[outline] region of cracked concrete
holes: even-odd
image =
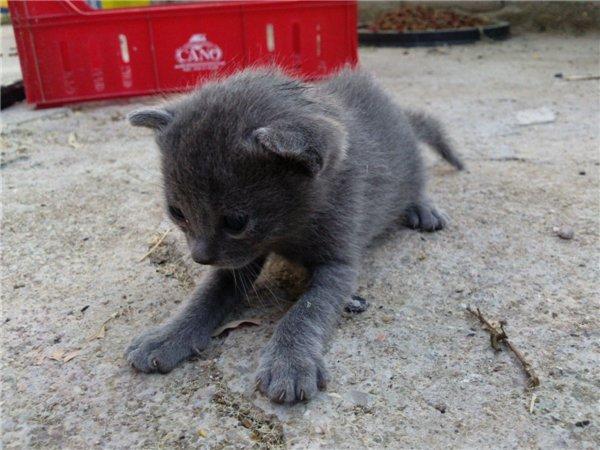
[[[209,351],[164,376],[134,373],[121,357],[127,342],[146,327],[164,319],[188,294],[199,269],[191,264],[176,232],[170,233],[156,255],[140,261],[155,236],[165,229],[156,152],[149,132],[128,127],[123,115],[151,99],[74,106],[19,121],[24,105],[2,111],[3,222],[2,227],[2,383],[1,440],[3,448],[360,448],[596,448],[600,445],[599,280],[599,81],[567,82],[554,74],[599,74],[598,36],[522,35],[505,42],[437,49],[361,49],[361,64],[375,73],[401,104],[428,110],[444,121],[469,167],[469,172],[457,173],[429,153],[432,198],[454,219],[448,229],[434,234],[422,234],[398,228],[377,242],[365,257],[358,292],[372,304],[364,314],[344,316],[326,358],[333,379],[327,391],[310,403],[288,407],[271,404],[251,390],[258,353],[288,303],[281,298],[291,291],[290,271],[274,269],[271,279],[278,289],[259,291],[245,315],[262,318],[262,326],[238,328],[216,339]],[[541,387],[530,392],[520,366],[510,352],[493,353],[487,333],[463,310],[467,303],[481,308],[490,318],[508,320],[507,333],[540,374]],[[554,123],[518,126],[517,111],[544,107],[555,113]],[[571,225],[576,233],[572,240],[560,240],[552,228]]]

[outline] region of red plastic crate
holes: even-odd
[[[57,1],[8,1],[10,9],[28,102],[41,106],[51,106],[71,102],[188,90],[215,73],[226,74],[247,66],[275,63],[309,79],[318,78],[345,65],[356,65],[357,58],[356,1],[252,1],[202,2],[108,10],[94,10],[82,0]]]

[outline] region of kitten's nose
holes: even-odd
[[[203,240],[196,240],[193,245],[191,253],[192,259],[197,263],[205,265],[209,265],[215,263],[215,257],[214,253],[207,242]]]

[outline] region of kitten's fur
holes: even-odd
[[[209,344],[211,333],[240,299],[239,286],[247,286],[256,279],[268,254],[273,252],[306,265],[311,274],[310,286],[280,322],[264,351],[257,375],[257,388],[275,402],[292,402],[312,398],[328,381],[322,354],[346,300],[355,292],[361,254],[370,240],[403,215],[410,227],[428,231],[442,229],[446,221],[428,201],[424,193],[425,177],[417,140],[428,143],[459,170],[463,165],[450,148],[438,124],[422,114],[405,112],[395,105],[370,76],[361,71],[345,70],[322,82],[308,85],[273,69],[251,70],[207,84],[186,98],[162,109],[135,111],[128,118],[133,125],[154,128],[161,153],[166,198],[171,215],[186,234],[194,260],[214,265],[184,308],[167,322],[135,339],[126,352],[127,361],[143,372],[168,372],[180,362],[202,350]]]

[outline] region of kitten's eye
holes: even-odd
[[[187,220],[186,219],[183,213],[179,208],[172,206],[168,206],[168,212],[173,219],[177,222],[184,222]]]
[[[234,215],[230,216],[224,216],[224,227],[225,231],[231,234],[238,234],[242,232],[245,228],[248,222],[248,217],[241,215]]]

